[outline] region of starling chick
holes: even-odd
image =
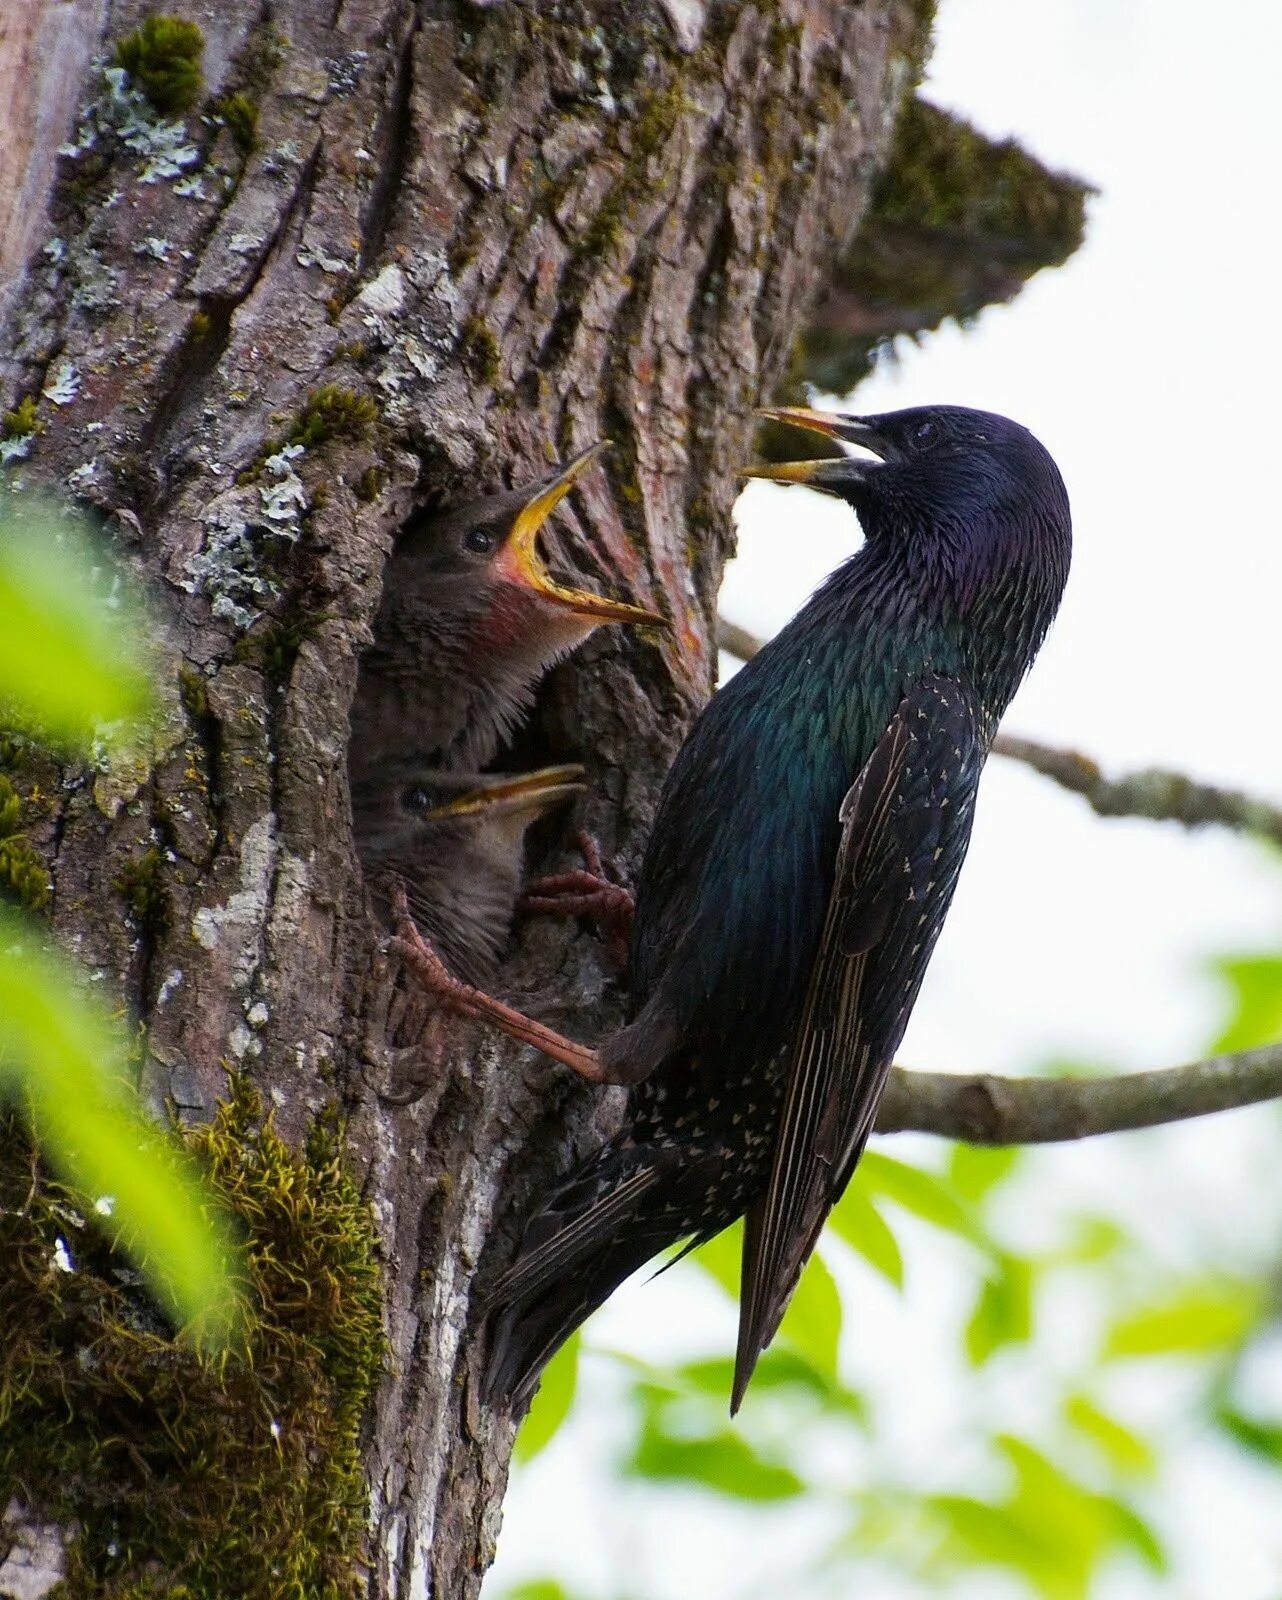
[[[539,532],[551,513],[607,446],[599,443],[577,457],[563,471],[539,486],[488,497],[413,526],[401,538],[389,560],[373,645],[362,658],[352,717],[351,771],[354,779],[375,781],[385,760],[414,753],[427,766],[476,771],[488,763],[531,702],[533,686],[549,667],[584,640],[602,622],[663,624],[658,613],[555,582],[538,549]]]
[[[352,793],[354,831],[366,878],[380,912],[388,913],[391,883],[400,880],[418,925],[427,931],[451,967],[478,983],[491,976],[505,945],[522,882],[524,836],[532,823],[550,810],[584,792],[584,769],[577,765],[553,766],[522,775],[462,773],[425,769],[420,762],[388,762],[380,774],[354,783]]]
[[[874,458],[832,458],[759,467],[750,475],[807,484],[844,500],[858,513],[867,539],[777,636],[713,698],[688,737],[666,782],[639,878],[631,952],[631,1020],[593,1052],[462,991],[455,1008],[488,1017],[597,1080],[633,1082],[623,1131],[555,1189],[529,1223],[515,1263],[499,1281],[487,1387],[495,1399],[523,1402],[552,1352],[617,1285],[659,1251],[683,1239],[698,1245],[746,1212],[740,1331],[731,1409],[736,1409],[826,1219],[864,1151],[887,1075],[948,908],[968,844],[977,785],[998,721],[1037,653],[1058,606],[1071,558],[1070,505],[1055,462],[1026,429],[1000,416],[955,407],[927,407],[862,418],[787,409],[766,415],[869,450]]]

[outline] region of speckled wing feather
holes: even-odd
[[[737,1409],[759,1354],[770,1341],[829,1211],[849,1180],[868,1137],[893,1053],[897,1048],[952,896],[969,838],[974,797],[986,750],[972,699],[958,681],[932,675],[911,688],[843,801],[835,877],[799,1027],[793,1039],[784,1105],[765,1194],[750,1212],[745,1237],[742,1307],[732,1409]]]

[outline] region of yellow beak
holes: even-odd
[[[601,622],[666,625],[666,619],[656,612],[555,582],[538,550],[538,536],[548,517],[610,444],[603,440],[577,456],[560,474],[538,490],[517,515],[495,564],[499,574],[573,613]]]
[[[833,414],[807,408],[795,407],[759,408],[756,415],[764,419],[797,426],[836,439],[843,437],[838,426],[839,419]]]
[[[740,476],[788,484],[800,483],[825,492],[834,492],[839,484],[846,485],[851,481],[855,459],[842,453],[789,462],[762,463],[742,469]],[[876,430],[858,418],[799,407],[761,408],[756,414],[763,419],[801,428],[835,441],[855,443],[881,456],[884,447]]]
[[[522,775],[498,775],[447,801],[422,813],[423,820],[438,820],[478,815],[522,811],[544,812],[586,791],[585,770],[580,764],[547,767]]]

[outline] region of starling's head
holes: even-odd
[[[584,768],[574,763],[517,775],[427,771],[406,777],[397,790],[397,807],[405,817],[414,819],[426,829],[453,823],[480,825],[501,817],[514,819],[521,831],[542,814],[585,791]]]
[[[585,791],[583,767],[576,765],[555,766],[520,775],[460,772],[430,768],[411,758],[395,758],[353,783],[352,798],[355,831],[363,849],[374,855],[438,846],[449,850],[457,840],[492,835],[497,845],[507,840],[514,846],[536,818]]]
[[[507,492],[460,508],[413,530],[406,541],[422,583],[429,586],[437,614],[479,624],[473,641],[482,648],[522,647],[527,636],[566,634],[565,648],[586,636],[599,622],[662,623],[664,618],[648,610],[562,583],[552,577],[540,548],[540,535],[551,514],[608,447],[603,441],[580,454],[552,478],[532,488]]]
[[[1012,518],[1043,524],[1049,533],[1068,535],[1069,509],[1063,482],[1051,456],[1026,428],[1000,415],[954,406],[928,406],[863,417],[795,408],[769,409],[763,416],[816,432],[834,441],[861,447],[869,456],[841,456],[752,467],[746,475],[786,483],[801,483],[845,500],[857,510],[869,538],[927,527],[977,530],[1005,525]]]
[[[551,767],[520,775],[466,773],[429,768],[411,758],[393,758],[352,784],[354,828],[367,883],[380,916],[387,916],[392,885],[403,885],[417,925],[435,942],[448,965],[470,982],[483,982],[501,953],[522,879],[524,834],[537,818],[585,791],[583,767],[575,765]]]

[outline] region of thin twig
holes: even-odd
[[[1258,835],[1282,846],[1282,807],[1237,790],[1204,784],[1176,771],[1154,768],[1108,778],[1094,760],[1074,750],[1052,746],[1003,732],[994,739],[993,753],[1022,763],[1081,797],[1101,816],[1176,821],[1187,827],[1215,824]],[[719,617],[717,639],[719,646],[746,662],[760,650],[764,642],[737,625]]]
[[[1009,1078],[986,1075],[968,1076],[893,1068],[876,1124],[878,1132],[922,1131],[978,1144],[1025,1144],[1063,1141],[1153,1126],[1282,1098],[1282,1047],[1281,1043],[1246,1052],[1214,1058],[1179,1067],[1106,1077]]]
[[[1100,816],[1111,817],[1127,816],[1159,820],[1173,820],[1188,827],[1216,824],[1257,834],[1282,845],[1282,808],[1239,791],[1205,784],[1178,772],[1162,769],[1141,770],[1114,778],[1105,777],[1097,763],[1076,751],[1054,747],[1014,735],[999,734],[994,742],[993,752],[1025,764],[1085,799]]]
[[[719,616],[717,620],[717,645],[744,662],[751,660],[763,646],[764,642],[744,628]]]

